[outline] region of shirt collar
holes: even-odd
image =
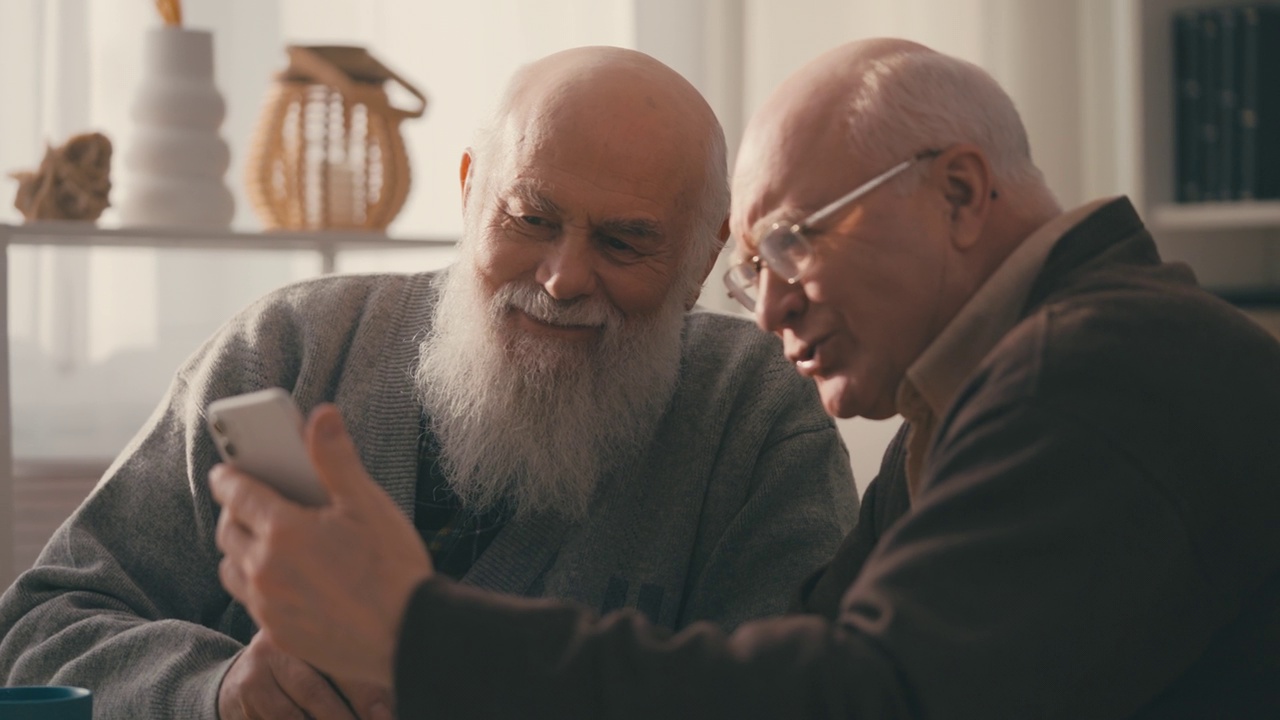
[[[1028,295],[1050,252],[1061,237],[1091,214],[1116,198],[1103,198],[1059,215],[1043,225],[1019,244],[908,369],[898,392],[899,408],[910,422],[912,413],[924,411],[921,401],[935,417],[941,417],[966,379],[993,348],[1019,321]]]

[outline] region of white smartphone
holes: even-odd
[[[284,496],[302,505],[315,506],[327,504],[328,498],[314,471],[303,438],[303,417],[287,391],[277,387],[216,400],[208,405],[206,416],[208,427],[223,460],[236,468],[269,484]]]

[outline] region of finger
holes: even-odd
[[[233,558],[225,557],[219,562],[218,573],[220,582],[230,595],[243,604],[249,611],[251,615],[255,615],[256,603],[249,592],[250,588],[245,573]]]
[[[207,477],[211,493],[217,504],[225,508],[235,509],[243,502],[237,499],[242,483],[235,468],[225,463],[217,463],[210,468]]]
[[[338,688],[361,720],[393,720],[392,708],[394,704],[393,696],[390,689],[362,682],[343,682],[338,684]]]
[[[219,709],[221,716],[229,720],[237,718],[283,718],[287,720],[303,720],[305,716],[301,709],[285,693],[273,676],[268,660],[274,650],[262,642],[256,635],[248,646],[234,661],[219,690]],[[223,713],[224,707],[228,712]]]
[[[318,406],[313,410],[308,420],[305,434],[309,453],[321,481],[334,499],[356,497],[374,483],[369,478],[352,440],[346,430],[337,407],[332,404],[326,403]]]
[[[265,483],[224,463],[219,463],[209,471],[209,483],[211,491],[221,506],[221,513],[231,513],[231,519],[243,526],[253,535],[259,534],[279,518],[286,518],[292,513],[298,512],[298,508]]]
[[[255,539],[248,527],[238,522],[232,511],[224,509],[218,519],[215,535],[215,544],[224,553],[219,565],[219,578],[224,588],[234,597],[251,608],[250,596],[249,567],[255,544]]]
[[[231,554],[243,559],[247,557],[254,540],[254,536],[250,527],[240,522],[232,511],[224,510],[220,515],[217,522],[215,534],[215,545],[225,554]]]
[[[277,682],[289,698],[315,720],[357,720],[338,693],[320,673],[309,665],[293,657],[282,652],[272,657],[271,666]]]
[[[256,623],[261,627],[263,611],[263,596],[259,584],[253,580],[249,561],[242,556],[233,553],[225,555],[220,561],[218,567],[219,581],[227,592],[244,606]]]
[[[251,690],[247,689],[245,694],[241,696],[241,708],[245,717],[254,720],[307,720],[306,713],[271,679],[269,682],[259,684]]]

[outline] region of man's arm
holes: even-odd
[[[418,346],[401,326],[419,329],[428,312],[431,276],[369,276],[313,279],[272,292],[234,318],[187,361],[160,407],[107,473],[91,495],[55,535],[33,567],[0,600],[0,678],[5,682],[70,682],[93,689],[99,714],[113,718],[213,718],[221,680],[255,627],[250,617],[221,587],[217,571],[220,554],[214,543],[217,510],[207,487],[207,474],[218,455],[205,426],[204,409],[214,399],[275,385],[291,389],[304,409],[345,391],[351,405],[380,417],[417,417],[411,397],[398,391],[381,393],[380,378],[396,385]],[[375,454],[376,466],[411,485],[412,442],[406,444],[406,463],[398,465],[400,442],[387,441]],[[358,379],[343,386],[348,358]],[[380,438],[399,437],[394,429],[379,427]]]
[[[431,578],[430,560],[412,526],[367,475],[333,408],[321,406],[308,423],[308,444],[333,503],[319,508],[297,507],[249,476],[219,467],[209,481],[223,507],[217,541],[225,553],[220,572],[224,583],[281,647],[337,678],[385,685],[398,678],[400,717],[679,717],[704,715],[739,718],[837,714],[850,705],[843,696],[848,667],[864,675],[882,675],[866,682],[859,708],[877,708],[878,717],[892,717],[904,709],[893,705],[900,696],[883,658],[850,659],[879,652],[862,638],[844,645],[845,634],[821,618],[810,616],[749,623],[730,637],[712,623],[697,623],[676,637],[629,610],[601,619],[562,601],[518,599]],[[870,693],[878,687],[883,705],[876,706]],[[399,662],[394,658],[397,637],[401,637]],[[816,687],[829,696],[809,698]]]
[[[213,717],[218,682],[253,627],[246,613],[230,609],[231,599],[217,582],[217,551],[213,544],[214,511],[204,482],[193,482],[186,471],[202,454],[188,449],[201,446],[198,402],[180,380],[136,439],[73,516],[56,532],[33,568],[22,575],[0,600],[0,675],[7,684],[73,684],[93,689],[98,713],[113,717]]]
[[[797,616],[746,623],[730,636],[711,623],[698,622],[676,635],[651,625],[639,614],[626,609],[600,618],[560,602],[519,600],[476,590],[436,577],[420,586],[410,601],[401,632],[396,665],[397,702],[402,717],[475,718],[722,718],[738,720],[796,717],[912,718],[900,680],[894,675],[891,661],[866,637],[847,634],[817,616]]]
[[[854,580],[835,624],[811,615],[746,623],[730,636],[701,623],[675,636],[657,631],[630,613],[599,618],[555,603],[529,603],[489,596],[433,578],[412,597],[400,635],[396,677],[400,708],[409,716],[426,711],[449,718],[524,716],[572,718],[709,717],[876,717],[987,718],[1124,716],[1133,712],[1186,669],[1229,610],[1205,583],[1180,517],[1123,451],[1076,420],[1040,407],[994,410],[967,428],[962,440],[941,450],[931,483],[912,512],[889,532]]]

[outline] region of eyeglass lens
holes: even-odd
[[[772,272],[789,283],[794,282],[800,277],[804,266],[811,253],[811,247],[806,239],[790,227],[776,227],[760,242],[761,263],[753,262],[743,263],[731,268],[726,276],[726,280],[730,294],[750,311],[754,311],[754,306],[759,294],[759,267],[762,263]]]
[[[758,295],[758,289],[759,275],[754,262],[747,262],[731,267],[725,278],[727,287],[731,296],[750,311],[754,311],[755,301]]]
[[[778,227],[761,241],[760,252],[769,270],[789,282],[793,282],[798,279],[811,252],[810,244],[802,235],[789,227]]]

